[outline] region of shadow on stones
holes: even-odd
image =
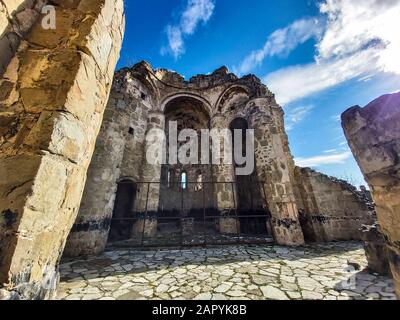
[[[163,249],[147,251],[141,251],[133,249],[115,249],[107,251],[99,256],[82,257],[78,259],[74,258],[65,258],[61,263],[61,282],[69,282],[114,276],[137,274],[146,272],[159,271],[171,268],[177,268],[189,266],[218,266],[235,263],[246,262],[251,262],[259,260],[266,262],[273,259],[281,259],[283,264],[287,261],[296,261],[300,259],[306,259],[322,258],[330,255],[341,254],[350,251],[356,250],[362,247],[359,242],[351,242],[339,243],[306,245],[301,247],[293,248],[284,247],[273,245],[261,247],[256,245],[234,246],[221,246],[202,248],[180,249]],[[75,272],[68,273],[64,273],[68,267],[72,268]],[[116,268],[121,270],[113,271],[109,268]],[[247,272],[245,266],[243,272]]]

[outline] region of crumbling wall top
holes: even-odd
[[[194,76],[187,80],[177,72],[165,69],[153,69],[151,65],[146,61],[142,61],[129,68],[123,68],[115,73],[116,81],[126,78],[127,73],[132,77],[152,79],[156,86],[160,87],[161,90],[168,86],[169,89],[182,90],[188,90],[203,91],[211,90],[217,87],[227,88],[234,84],[239,84],[248,87],[252,97],[272,97],[274,96],[261,81],[261,80],[254,75],[249,75],[239,78],[234,74],[229,72],[228,68],[223,66],[209,74],[201,74]]]

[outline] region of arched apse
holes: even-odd
[[[212,107],[210,102],[204,98],[200,96],[190,93],[179,93],[167,97],[161,102],[160,107],[160,111],[165,113],[167,108],[167,107],[172,105],[174,101],[181,101],[185,99],[188,101],[192,101],[203,109],[208,115],[210,118],[213,113]],[[197,103],[194,102],[197,101]]]
[[[249,89],[244,86],[238,85],[233,85],[225,90],[218,99],[215,110],[216,109],[218,113],[224,113],[228,111],[232,111],[234,109],[238,106],[244,104],[248,102],[250,95]]]

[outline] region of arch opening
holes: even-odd
[[[114,242],[126,240],[130,239],[132,230],[133,222],[134,221],[130,220],[133,216],[133,212],[135,204],[138,189],[136,183],[129,179],[121,179],[118,183],[115,202],[113,211],[113,215],[109,234],[108,238],[108,242]]]
[[[203,182],[212,182],[212,164],[201,164],[201,130],[210,128],[210,111],[205,102],[192,96],[180,95],[169,101],[163,108],[166,120],[165,131],[167,139],[167,164],[161,166],[161,175],[168,178],[169,174],[170,187],[166,184],[161,185],[160,194],[158,225],[158,231],[161,237],[172,238],[171,235],[183,233],[183,237],[188,237],[188,241],[192,241],[193,234],[201,235],[197,241],[203,241],[204,229],[204,207],[208,210],[214,208],[214,186],[208,183],[203,186]],[[187,159],[196,152],[196,160],[182,163],[178,151],[187,144],[191,138],[186,137],[177,141],[182,131],[188,129],[192,130],[192,138],[197,137],[197,146],[186,153]],[[168,219],[163,217],[176,217],[176,220]],[[201,172],[201,188],[198,181]],[[170,145],[172,141],[176,143],[175,147]],[[176,132],[169,130],[174,128]]]
[[[237,198],[237,206],[240,218],[240,229],[243,234],[253,234],[260,235],[268,233],[267,224],[267,220],[265,216],[265,209],[266,205],[261,190],[261,184],[258,180],[256,169],[249,175],[238,175],[236,169],[235,174]],[[237,148],[240,148],[242,156],[246,156],[246,132],[249,128],[249,125],[246,119],[242,118],[235,118],[230,125],[230,129],[232,132],[239,131],[241,135],[241,141],[235,141],[233,148],[234,154]],[[235,169],[242,167],[246,164],[237,164],[234,158],[233,163]]]

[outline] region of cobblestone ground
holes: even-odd
[[[389,278],[368,273],[365,269],[366,261],[362,244],[354,242],[319,244],[297,248],[291,248],[276,246],[244,246],[181,250],[167,250],[140,252],[129,250],[110,251],[98,257],[93,257],[83,260],[64,261],[61,267],[62,280],[59,289],[58,299],[76,300],[80,299],[89,300],[97,299],[111,300],[160,299],[236,300],[299,299],[318,300],[322,299],[333,300],[366,299],[395,299],[393,284]]]

